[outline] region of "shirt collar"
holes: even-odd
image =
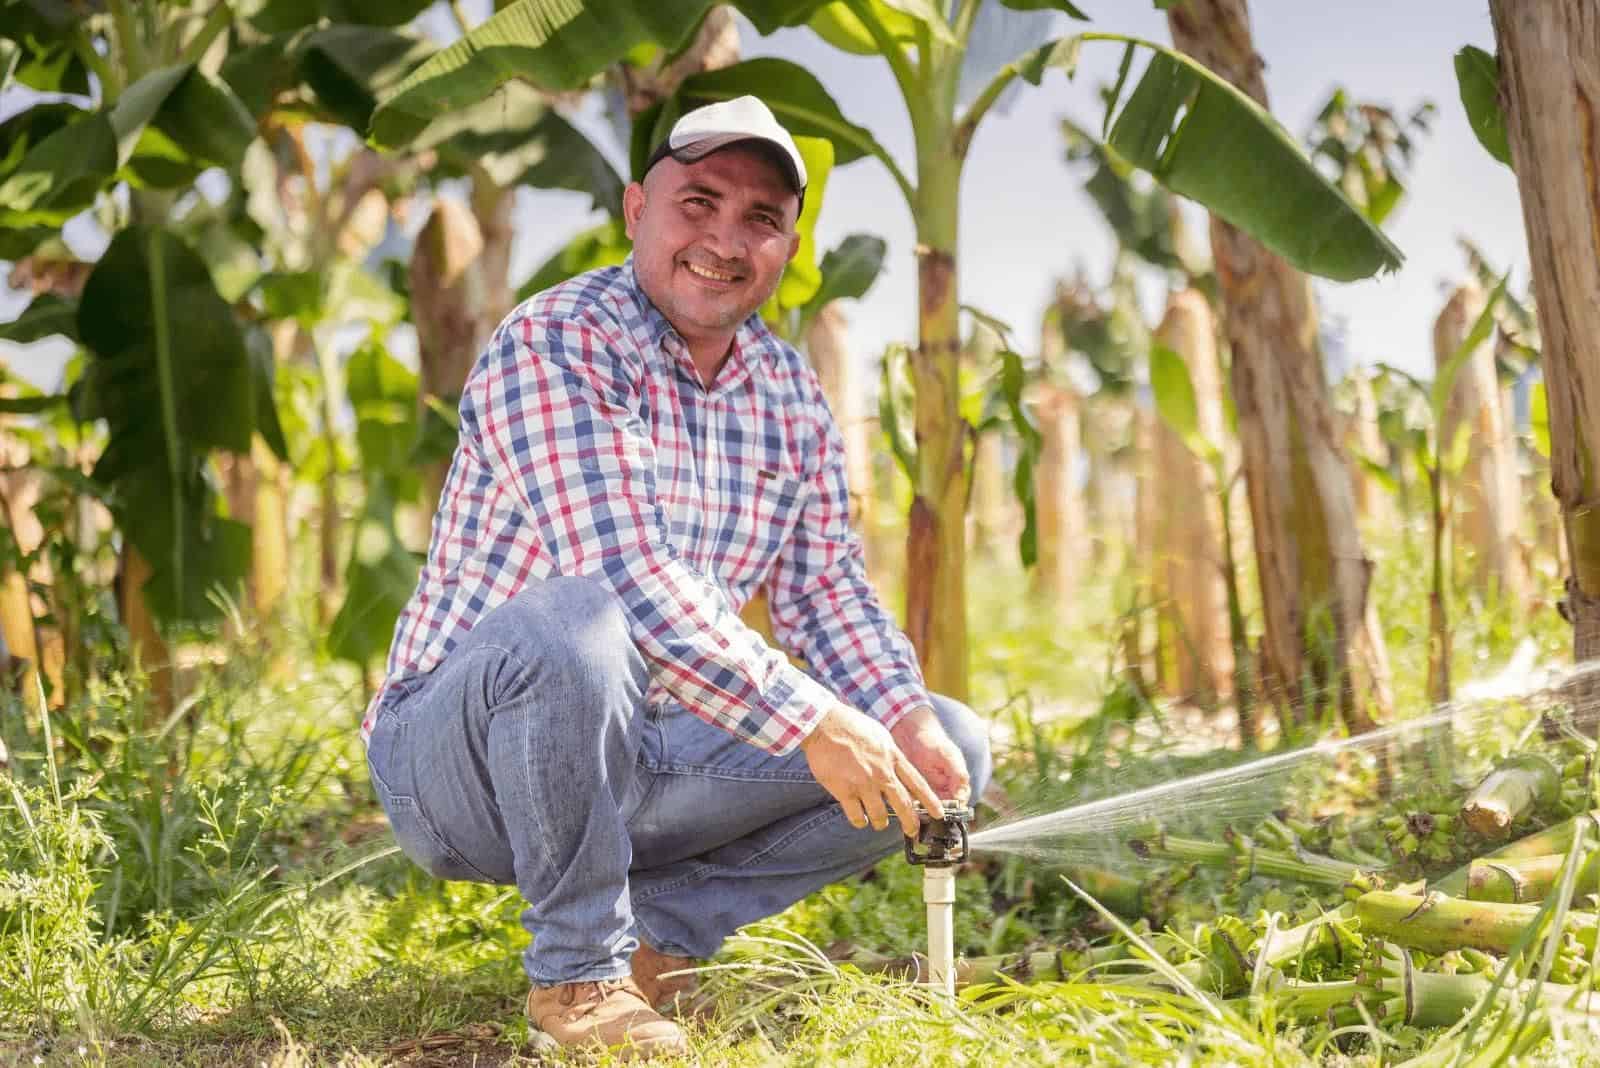
[[[751,315],[736,329],[728,362],[730,366],[757,358],[773,370],[779,365],[780,343],[757,311]],[[670,335],[681,345],[685,345],[671,323],[647,295],[638,281],[631,252],[624,263],[625,277],[635,303],[640,310],[644,337],[654,352],[665,352],[665,338]]]

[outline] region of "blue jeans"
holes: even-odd
[[[528,903],[521,919],[534,938],[523,957],[527,974],[538,985],[626,976],[640,938],[664,953],[708,957],[739,926],[778,912],[823,885],[866,867],[901,846],[898,822],[883,831],[854,828],[812,776],[801,752],[775,758],[677,706],[646,704],[647,666],[631,640],[621,604],[603,585],[581,578],[553,578],[531,587],[486,615],[436,669],[386,692],[367,750],[372,780],[399,844],[410,858],[436,877],[516,885]],[[935,712],[967,761],[976,798],[988,779],[990,764],[984,724],[962,704],[935,696]]]

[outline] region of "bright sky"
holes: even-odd
[[[1438,105],[1432,134],[1421,142],[1408,195],[1385,228],[1408,257],[1401,271],[1359,284],[1319,284],[1324,315],[1345,322],[1351,354],[1364,362],[1384,360],[1431,375],[1431,329],[1445,283],[1462,278],[1466,266],[1454,238],[1465,233],[1501,268],[1514,267],[1513,290],[1527,286],[1527,255],[1514,177],[1477,145],[1457,98],[1452,57],[1466,43],[1494,50],[1487,3],[1452,0],[1351,0],[1340,5],[1277,1],[1254,5],[1254,28],[1273,111],[1293,134],[1300,137],[1335,84],[1343,84],[1355,99],[1387,104],[1406,115],[1425,97]],[[1096,89],[1114,76],[1120,45],[1090,43],[1074,82],[1053,71],[1039,88],[1024,85],[1007,114],[991,113],[977,133],[962,189],[961,299],[1013,324],[1027,349],[1036,344],[1039,319],[1055,279],[1083,264],[1095,280],[1108,277],[1112,238],[1063,159],[1057,121],[1064,115],[1097,130],[1101,115]],[[914,238],[909,212],[884,168],[869,157],[833,172],[819,226],[819,248],[825,250],[853,231],[875,232],[889,241],[889,263],[875,288],[848,313],[858,357],[874,359],[887,342],[915,338]],[[914,172],[910,129],[897,89],[882,62],[835,51],[802,28],[761,38],[746,25],[742,36],[745,56],[777,55],[814,71],[850,119],[871,129],[909,174]],[[581,194],[522,191],[512,277],[519,281],[573,234],[596,220]],[[1082,0],[1097,28],[1169,42],[1163,15],[1147,3]],[[24,354],[0,344],[0,357],[46,388],[55,385],[60,362],[41,351]],[[17,301],[0,299],[0,319],[19,311]],[[1058,33],[1083,25],[1061,18]]]

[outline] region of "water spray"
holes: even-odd
[[[968,853],[967,823],[973,818],[973,810],[960,801],[946,800],[937,815],[929,813],[919,804],[917,808],[920,821],[917,838],[905,838],[905,855],[908,862],[924,868],[923,898],[927,909],[928,937],[928,985],[953,999],[955,990],[953,911],[956,867],[966,860]]]

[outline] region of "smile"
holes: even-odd
[[[706,280],[723,283],[730,283],[736,281],[738,276],[692,263],[683,264],[687,270],[698,277]]]

